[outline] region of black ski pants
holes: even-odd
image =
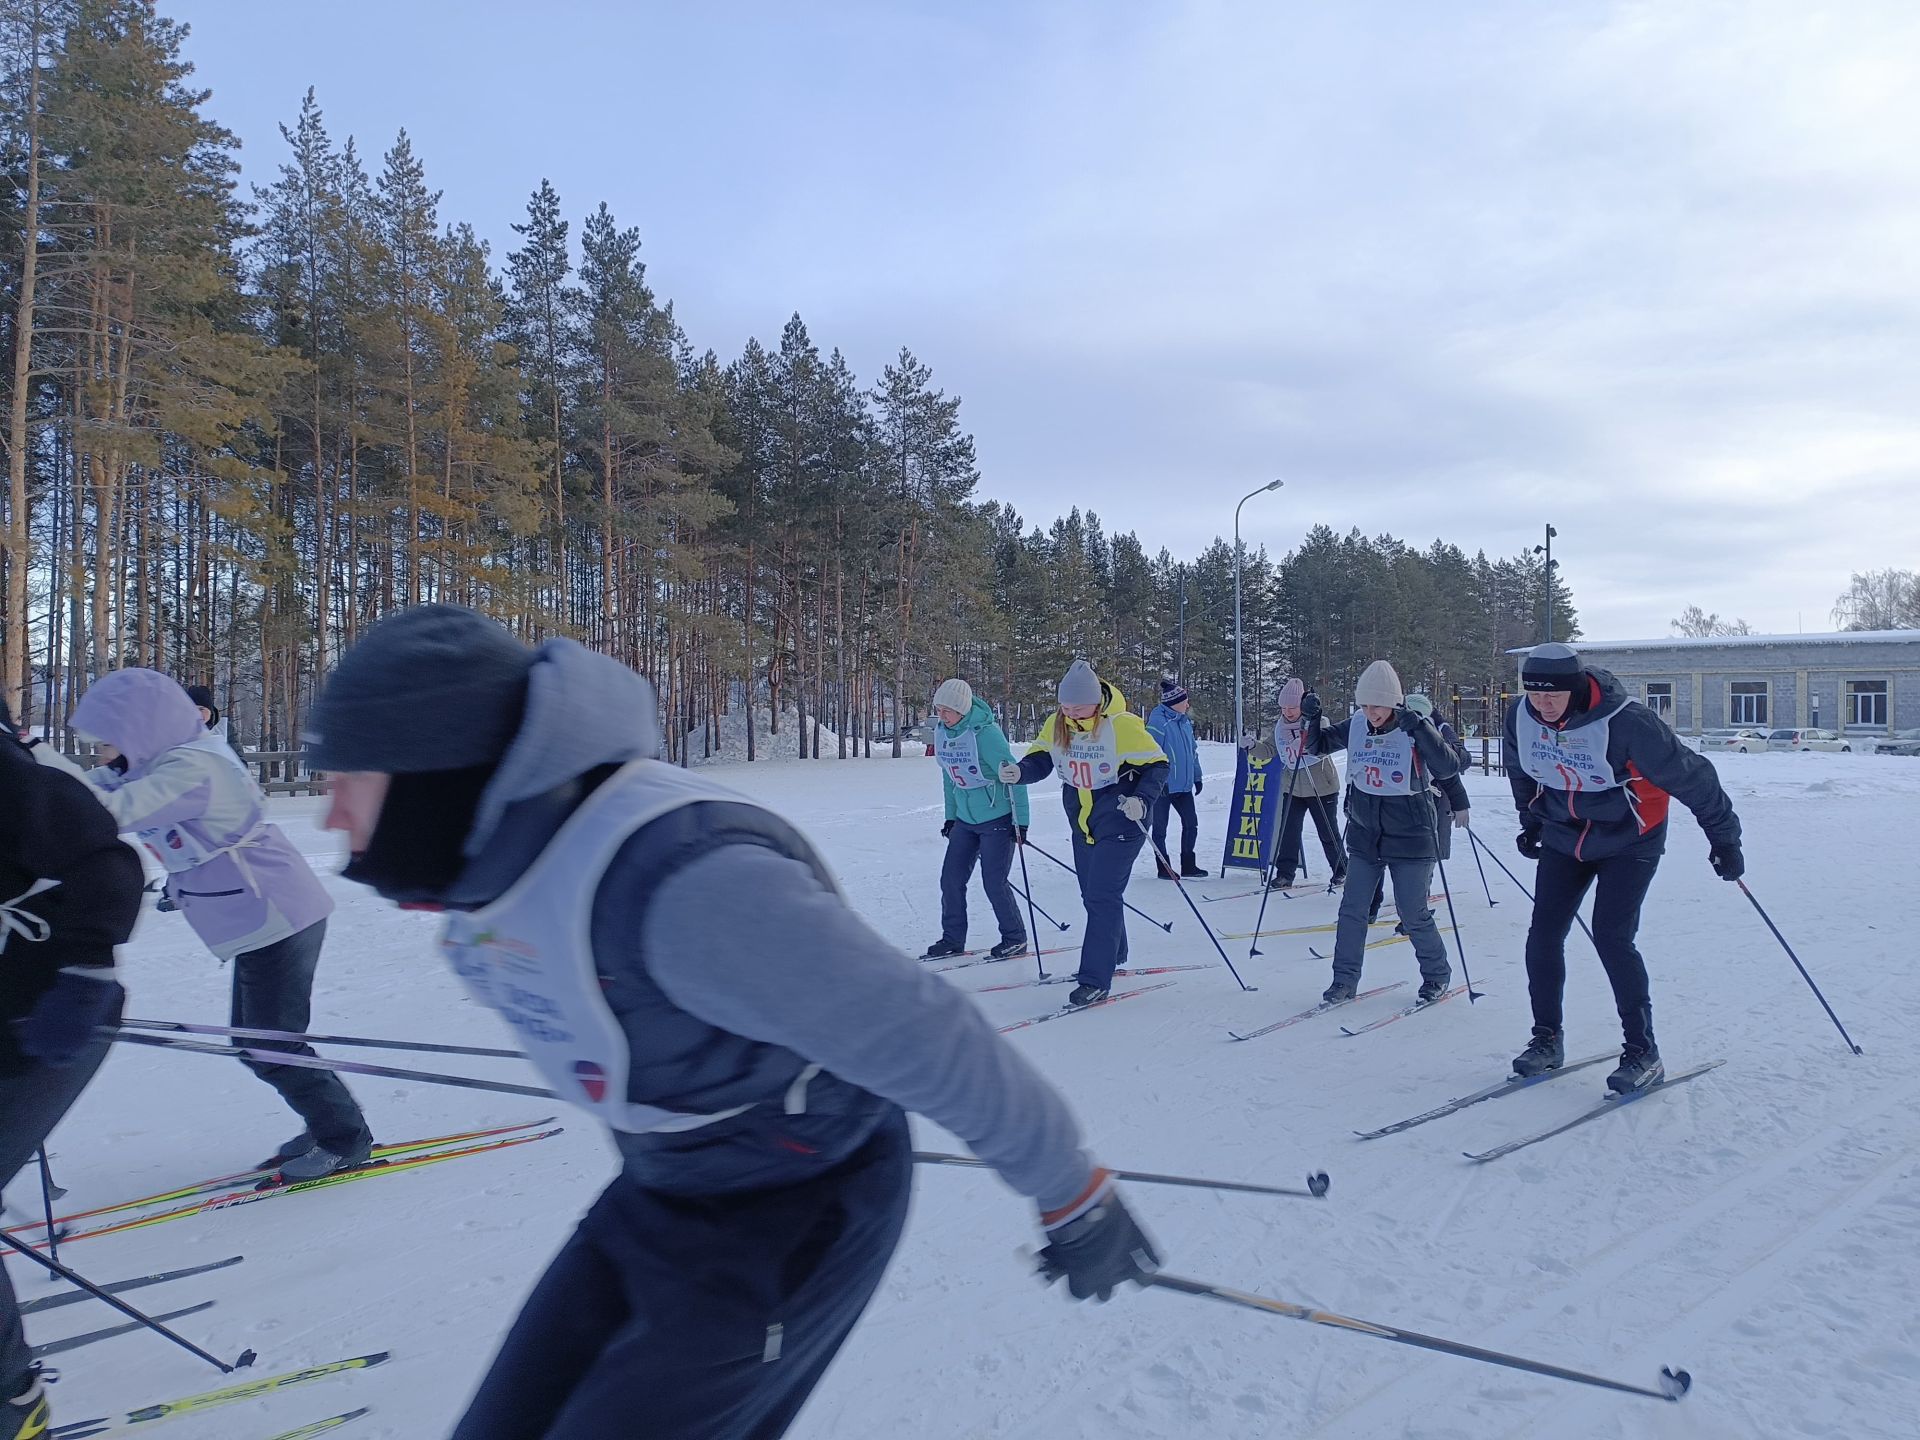
[[[314,978],[325,937],[326,923],[323,919],[285,939],[235,956],[230,1025],[302,1033],[309,1029]],[[336,1153],[345,1153],[368,1133],[366,1118],[339,1076],[329,1071],[248,1060],[241,1062],[273,1088],[301,1118],[316,1141]],[[315,1055],[311,1047],[299,1042],[241,1040],[249,1048]]]
[[[943,942],[964,949],[968,930],[967,888],[976,864],[998,926],[1002,942],[1025,941],[1026,931],[1010,883],[1010,872],[1015,856],[1015,843],[1011,816],[976,824],[956,819],[949,834],[941,875]]]
[[[1163,792],[1154,802],[1151,814],[1152,839],[1156,854],[1170,857],[1166,844],[1171,813],[1177,812],[1181,821],[1181,840],[1178,867],[1196,869],[1197,813],[1194,796],[1190,793],[1176,793]]]
[[[880,1284],[906,1220],[911,1177],[911,1143],[904,1113],[894,1110],[860,1152],[827,1174],[791,1186],[733,1194],[680,1197],[646,1189],[622,1176],[599,1198],[530,1295],[451,1440],[772,1440],[786,1432]]]
[[[1343,879],[1346,869],[1346,857],[1337,820],[1338,796],[1313,796],[1296,794],[1280,797],[1284,812],[1276,855],[1275,872],[1282,886],[1292,884],[1300,867],[1304,823],[1310,813],[1313,818],[1328,865],[1330,877]]]
[[[89,1043],[70,1063],[59,1067],[32,1063],[20,1073],[0,1077],[0,1189],[12,1183],[23,1171],[103,1063],[112,1043],[102,1036]],[[24,1387],[31,1359],[13,1286],[4,1270],[0,1270],[0,1398],[11,1396]],[[37,1176],[28,1174],[15,1198],[15,1209],[36,1214],[41,1207]],[[121,1008],[117,1002],[105,1023],[117,1025]],[[22,1260],[17,1273],[44,1273]]]
[[[1579,906],[1590,887],[1596,888],[1591,927],[1597,950],[1614,993],[1626,1047],[1654,1048],[1648,973],[1635,941],[1643,902],[1657,869],[1660,856],[1627,854],[1586,862],[1550,848],[1543,850],[1537,869],[1534,909],[1526,943],[1526,965],[1535,1026],[1563,1028],[1562,1000],[1566,973],[1565,944]]]

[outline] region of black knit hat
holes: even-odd
[[[215,702],[213,693],[210,687],[202,685],[186,686],[186,695],[194,705],[209,711],[207,725],[212,726],[219,722],[221,713]]]
[[[325,771],[372,771],[399,774],[462,769],[495,763],[504,756],[522,720],[533,653],[494,620],[462,606],[429,604],[397,612],[380,621],[335,667],[311,712],[305,742],[310,766]]]
[[[1161,703],[1170,707],[1189,700],[1190,696],[1188,690],[1172,678],[1164,678],[1160,681]]]
[[[1522,687],[1528,691],[1571,692],[1584,672],[1584,667],[1577,653],[1566,645],[1556,642],[1548,642],[1534,647],[1524,659],[1521,669]]]

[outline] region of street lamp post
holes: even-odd
[[[1545,545],[1533,547],[1533,553],[1544,554],[1545,602],[1544,641],[1552,642],[1552,606],[1554,597],[1553,576],[1553,564],[1551,542],[1557,535],[1557,529],[1550,523],[1545,526]]]
[[[1235,708],[1234,739],[1236,745],[1244,733],[1242,666],[1242,581],[1243,557],[1240,536],[1240,510],[1247,501],[1262,493],[1277,490],[1283,486],[1284,480],[1276,479],[1243,497],[1236,506],[1234,518],[1234,695]]]

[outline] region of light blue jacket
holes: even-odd
[[[1159,704],[1147,719],[1147,728],[1168,758],[1169,769],[1165,790],[1168,794],[1192,793],[1201,774],[1193,725],[1190,714],[1183,714],[1164,704]]]

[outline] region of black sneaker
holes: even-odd
[[[1450,972],[1446,977],[1424,979],[1415,997],[1419,1003],[1430,1004],[1444,997],[1450,988]]]
[[[1334,1004],[1343,1003],[1354,999],[1357,992],[1354,985],[1343,982],[1335,981],[1322,993],[1322,1004]]]
[[[1269,882],[1269,889],[1280,890],[1291,888],[1294,882],[1292,876],[1283,876],[1276,872]]]
[[[1070,994],[1067,1001],[1068,1005],[1074,1007],[1084,1006],[1104,1000],[1109,996],[1109,989],[1082,983],[1078,985]]]
[[[1564,1043],[1562,1031],[1548,1027],[1535,1026],[1532,1031],[1532,1037],[1524,1051],[1513,1061],[1512,1070],[1517,1077],[1529,1078],[1561,1068],[1564,1063]]]
[[[1628,1046],[1623,1048],[1622,1063],[1607,1078],[1608,1089],[1619,1094],[1627,1094],[1658,1083],[1665,1078],[1664,1065],[1656,1048]]]
[[[952,943],[942,939],[931,944],[920,957],[923,960],[933,960],[956,957],[965,954],[964,945]]]
[[[1180,874],[1181,878],[1210,878],[1210,872],[1198,866],[1195,860],[1191,857],[1186,857],[1182,859]]]
[[[988,953],[990,958],[1001,959],[1015,957],[1026,953],[1029,944],[1025,938],[1004,940],[992,947]]]

